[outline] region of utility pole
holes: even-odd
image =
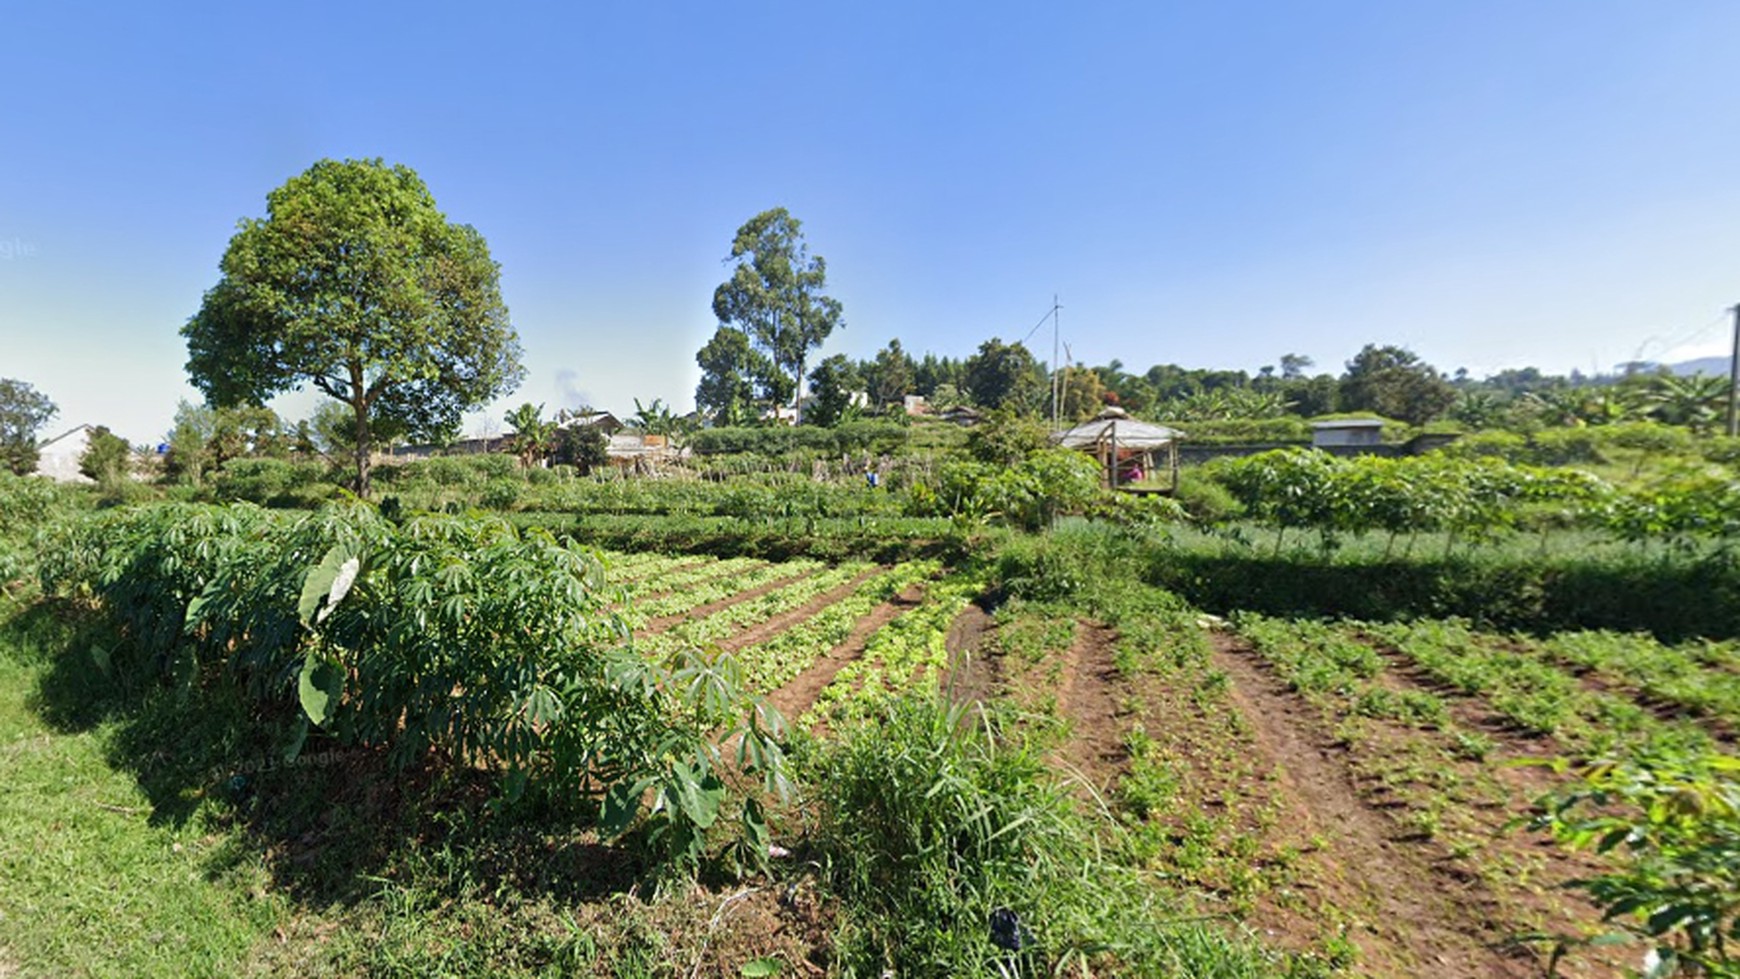
[[[1735,319],[1734,342],[1730,368],[1730,385],[1728,393],[1727,420],[1726,431],[1730,438],[1740,435],[1740,303],[1731,309]]]
[[[1060,308],[1058,297],[1054,292],[1054,302],[1052,313],[1054,327],[1052,393],[1052,431],[1060,431],[1060,404],[1063,382],[1062,368],[1058,360],[1059,352],[1059,336],[1058,315]]]

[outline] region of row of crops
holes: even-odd
[[[933,687],[945,676],[948,654],[944,643],[951,622],[984,585],[967,575],[938,580],[941,566],[933,561],[910,561],[888,567],[853,561],[831,566],[809,560],[770,562],[742,558],[726,559],[605,554],[607,577],[627,591],[622,618],[635,632],[634,647],[643,656],[656,660],[692,647],[726,647],[739,665],[750,689],[763,693],[774,692],[813,666],[817,659],[847,640],[856,626],[878,608],[904,595],[917,596],[866,638],[863,651],[840,669],[804,717],[809,723],[846,721],[866,716],[897,695]]]
[[[1614,921],[1648,939],[1656,974],[1671,975],[1676,964],[1712,975],[1729,975],[1740,930],[1740,867],[1733,858],[1740,836],[1740,761],[1732,743],[1740,713],[1740,644],[1698,640],[1668,645],[1646,636],[1599,631],[1566,631],[1543,637],[1483,632],[1460,620],[1418,620],[1406,623],[1327,623],[1242,614],[1234,627],[1285,684],[1317,710],[1406,828],[1444,847],[1447,855],[1502,890],[1539,872],[1539,855],[1505,841],[1506,830],[1527,823],[1569,847],[1607,854],[1576,881]],[[1534,806],[1542,783],[1526,779],[1515,766],[1554,759],[1553,792],[1543,808]]]

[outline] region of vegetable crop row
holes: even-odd
[[[801,608],[816,598],[849,582],[873,566],[864,564],[849,564],[815,573],[751,599],[725,607],[705,617],[683,621],[662,632],[644,637],[639,645],[647,655],[662,655],[682,646],[700,646],[721,641],[752,626],[768,621],[782,614]]]
[[[740,650],[737,655],[744,665],[750,689],[766,691],[777,689],[803,673],[818,658],[846,640],[857,622],[874,609],[913,585],[933,578],[941,568],[935,561],[914,561],[900,564],[865,581],[849,595],[789,629],[760,643]]]
[[[985,582],[964,573],[930,585],[920,606],[898,617],[869,637],[862,657],[845,665],[820,695],[810,714],[837,723],[871,716],[890,699],[917,690],[926,682],[937,684],[946,673],[949,655],[945,642],[952,622],[975,596],[983,592]]]

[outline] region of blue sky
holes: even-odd
[[[1019,340],[1060,295],[1062,334],[1075,360],[1256,369],[1294,351],[1335,372],[1365,342],[1405,344],[1442,369],[1604,369],[1635,356],[1673,360],[1726,348],[1724,308],[1740,300],[1740,78],[1729,65],[1740,3],[1582,1],[1228,3],[606,3],[563,5],[180,4],[169,10],[70,3],[15,6],[0,39],[0,375],[31,381],[63,408],[52,427],[103,422],[137,443],[159,439],[188,388],[179,328],[196,309],[239,218],[263,215],[265,194],[321,157],[380,157],[416,168],[450,218],[477,226],[497,257],[530,374],[509,400],[632,410],[634,396],[689,406],[698,372],[692,356],[715,328],[709,305],[734,229],[763,208],[787,206],[828,266],[848,324],[822,351],[867,356],[895,336],[910,350],[965,356],[991,335]],[[498,426],[506,402],[473,419],[472,428]]]

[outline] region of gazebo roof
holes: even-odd
[[[1101,411],[1094,419],[1052,436],[1064,448],[1094,448],[1114,442],[1120,448],[1147,449],[1163,447],[1182,438],[1184,433],[1164,426],[1134,420],[1120,408],[1108,408]]]

